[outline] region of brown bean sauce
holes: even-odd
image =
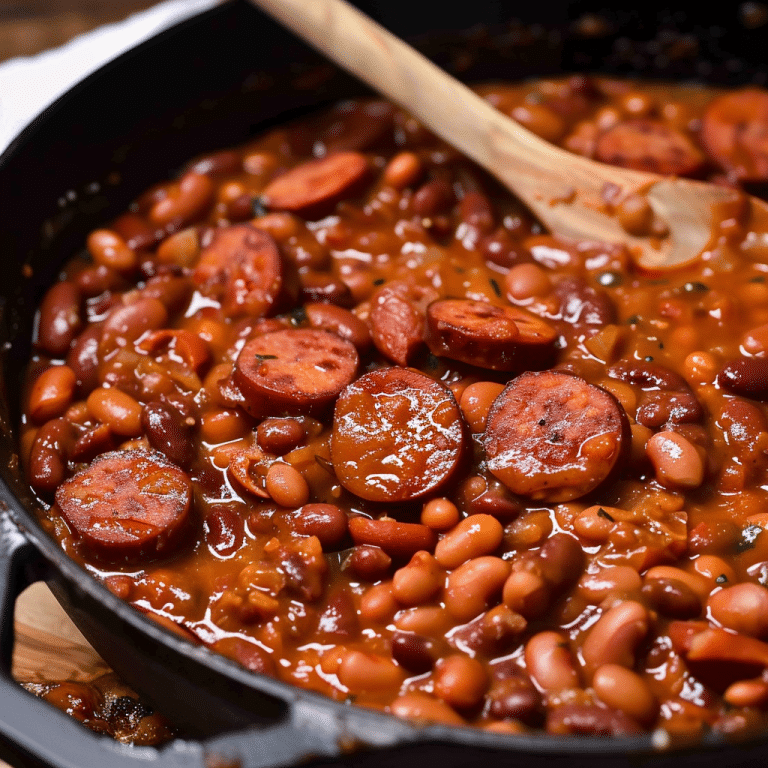
[[[45,504],[44,525],[68,553],[135,608],[253,670],[330,696],[401,715],[510,733],[543,727],[552,733],[617,735],[661,728],[689,734],[768,725],[768,301],[766,232],[753,232],[737,215],[715,223],[712,245],[694,264],[669,272],[643,273],[621,246],[569,241],[549,234],[491,179],[399,111],[373,103],[339,107],[326,118],[278,128],[238,149],[196,159],[180,176],[141,195],[122,218],[97,230],[43,302],[25,401],[21,448],[30,483]],[[590,157],[642,170],[690,175],[733,186],[768,180],[768,93],[754,88],[739,93],[573,77],[514,86],[495,84],[478,89],[491,103],[549,141]],[[639,234],[652,224],[640,201],[625,200],[616,209],[626,228]],[[128,237],[127,218],[135,229],[165,233],[161,239]]]

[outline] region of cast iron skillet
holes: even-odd
[[[0,160],[0,250],[5,268],[0,296],[0,341],[3,350],[0,407],[0,564],[0,756],[16,764],[70,768],[143,766],[282,766],[312,760],[318,765],[412,765],[427,761],[451,768],[490,759],[499,764],[591,766],[747,764],[768,757],[768,741],[733,746],[712,737],[687,750],[659,754],[651,736],[602,740],[531,735],[504,737],[471,729],[434,726],[420,728],[382,714],[342,704],[250,672],[157,626],[114,596],[67,557],[35,521],[36,501],[19,471],[16,444],[21,374],[29,356],[34,310],[65,260],[81,248],[87,232],[122,211],[141,190],[168,176],[191,156],[246,140],[258,130],[334,100],[364,93],[360,85],[331,69],[321,59],[242,0],[234,0],[178,26],[121,57],[70,91],[21,134]],[[767,29],[758,9],[718,9],[718,16],[689,18],[645,3],[641,12],[610,11],[591,24],[574,22],[601,7],[585,2],[567,3],[542,0],[513,12],[525,23],[513,23],[504,3],[478,0],[460,7],[433,0],[389,0],[360,4],[395,32],[412,38],[440,64],[468,80],[513,79],[581,70],[727,83],[765,82]],[[10,679],[13,602],[24,586],[44,579],[83,633],[111,666],[149,702],[172,718],[185,736],[160,749],[123,747],[96,735],[29,694]]]

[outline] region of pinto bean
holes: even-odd
[[[299,471],[289,464],[276,462],[269,467],[265,479],[265,489],[271,498],[280,506],[291,508],[301,507],[307,503],[310,493],[306,479]]]
[[[579,687],[579,678],[568,642],[564,636],[555,631],[545,631],[534,635],[529,639],[525,647],[525,661],[527,670],[531,679],[538,688],[543,691],[557,691],[569,688]]]
[[[565,501],[580,497],[595,489],[623,462],[630,442],[629,426],[625,412],[611,394],[576,377],[563,373],[549,371],[540,373],[525,373],[512,380],[495,402],[489,415],[487,428],[483,438],[490,472],[515,493],[550,502]]]
[[[347,490],[364,499],[394,502],[416,499],[435,492],[450,479],[461,461],[465,441],[458,407],[450,391],[429,377],[409,369],[388,368],[367,373],[345,388],[336,402],[331,443],[331,451],[336,476]]]
[[[677,433],[669,431],[654,434],[646,443],[646,454],[654,467],[658,479],[662,484],[676,488],[695,488],[700,486],[704,479],[704,464],[698,451],[686,438]]]
[[[393,578],[393,593],[398,602],[405,606],[415,606],[426,602],[432,598],[441,587],[444,581],[444,572],[436,560],[429,552],[419,551],[414,554],[408,564],[395,572]]]
[[[34,422],[41,423],[61,415],[66,411],[72,401],[77,383],[74,371],[68,365],[49,367],[36,379],[29,396],[28,412]]]
[[[461,654],[453,654],[442,659],[437,663],[434,675],[434,691],[437,696],[458,710],[464,710],[477,706],[482,700],[489,683],[488,675],[480,661]]]
[[[405,677],[404,671],[391,660],[379,655],[360,651],[352,650],[345,655],[337,673],[340,682],[353,694],[372,691],[388,691],[397,692]]]
[[[623,713],[636,722],[650,725],[654,720],[658,711],[658,704],[648,685],[642,677],[634,672],[621,666],[613,664],[605,664],[597,669],[593,677],[592,685],[599,698],[609,707]]]
[[[510,571],[510,564],[500,558],[489,556],[484,556],[471,559],[457,567],[448,577],[445,589],[444,599],[447,610],[459,621],[467,621],[473,618],[492,605],[492,601],[499,599],[504,585]]]
[[[646,608],[634,600],[618,604],[606,611],[590,630],[582,647],[582,655],[587,668],[593,670],[603,664],[618,664],[625,667],[633,667],[635,648],[648,632],[649,620]]]

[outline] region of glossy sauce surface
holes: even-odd
[[[44,503],[44,524],[68,552],[116,594],[168,627],[261,673],[396,715],[510,732],[542,727],[554,734],[622,734],[663,727],[674,732],[746,732],[764,727],[768,695],[768,477],[768,301],[766,237],[735,211],[713,223],[713,245],[694,265],[668,273],[643,274],[622,247],[549,236],[496,184],[404,114],[381,102],[358,102],[271,132],[242,147],[196,159],[177,179],[148,190],[124,215],[89,235],[86,258],[75,258],[42,302],[26,401],[21,447],[31,484]],[[520,86],[492,85],[479,89],[492,103],[547,139],[597,159],[664,173],[690,174],[733,186],[765,182],[763,90],[734,94],[575,77]],[[616,199],[616,214],[637,231],[654,226],[640,199]]]

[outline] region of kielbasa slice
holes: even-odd
[[[401,281],[394,281],[381,287],[372,297],[370,318],[372,338],[377,349],[386,357],[398,365],[405,367],[424,344],[425,324],[424,317],[427,305],[438,298],[438,293],[428,286],[411,285]]]
[[[280,295],[283,284],[282,265],[277,245],[269,234],[247,223],[218,228],[213,231],[210,241],[203,248],[193,278],[200,287],[201,292],[220,301],[226,314],[230,316],[247,315],[253,317],[261,317],[269,314]]]
[[[88,467],[65,482],[58,489],[54,498],[64,518],[93,552],[110,561],[131,561],[164,554],[176,545],[188,519],[191,506],[191,483],[187,474],[160,454],[141,450],[104,453]]]
[[[337,478],[346,489],[362,498],[379,502],[397,502],[420,498],[433,492],[450,479],[460,462],[465,442],[459,409],[451,392],[438,382],[414,370],[398,368],[387,368],[366,373],[343,391],[336,404],[331,445],[331,454]]]
[[[261,202],[268,209],[310,214],[329,209],[342,196],[356,187],[367,176],[369,168],[367,159],[362,154],[352,151],[331,154],[323,158],[307,162],[293,168],[270,182],[261,194]]]
[[[284,329],[263,334],[252,339],[244,346],[237,359],[232,379],[244,399],[243,407],[258,419],[268,415],[312,415],[320,413],[332,404],[341,391],[354,379],[359,361],[357,351],[353,344],[330,332],[316,329]]]
[[[597,140],[595,151],[597,159],[610,164],[632,169],[666,175],[688,176],[697,174],[704,162],[704,156],[690,139],[684,134],[660,122],[647,119],[636,119],[621,122],[605,131]]]
[[[630,441],[629,424],[623,408],[610,393],[575,376],[554,371],[524,373],[510,382],[491,407],[483,439],[490,472],[515,493],[549,503],[563,502],[581,497],[598,487],[622,462]]]
[[[434,302],[427,308],[425,341],[433,354],[449,358],[487,369],[507,371],[540,368],[550,356],[557,333],[552,326],[524,310],[512,307],[498,307],[487,302],[464,299],[447,299]]]
[[[720,95],[709,104],[703,116],[701,132],[701,139],[705,148],[713,158],[733,179],[745,181],[763,181],[768,179],[768,92],[755,87]]]

